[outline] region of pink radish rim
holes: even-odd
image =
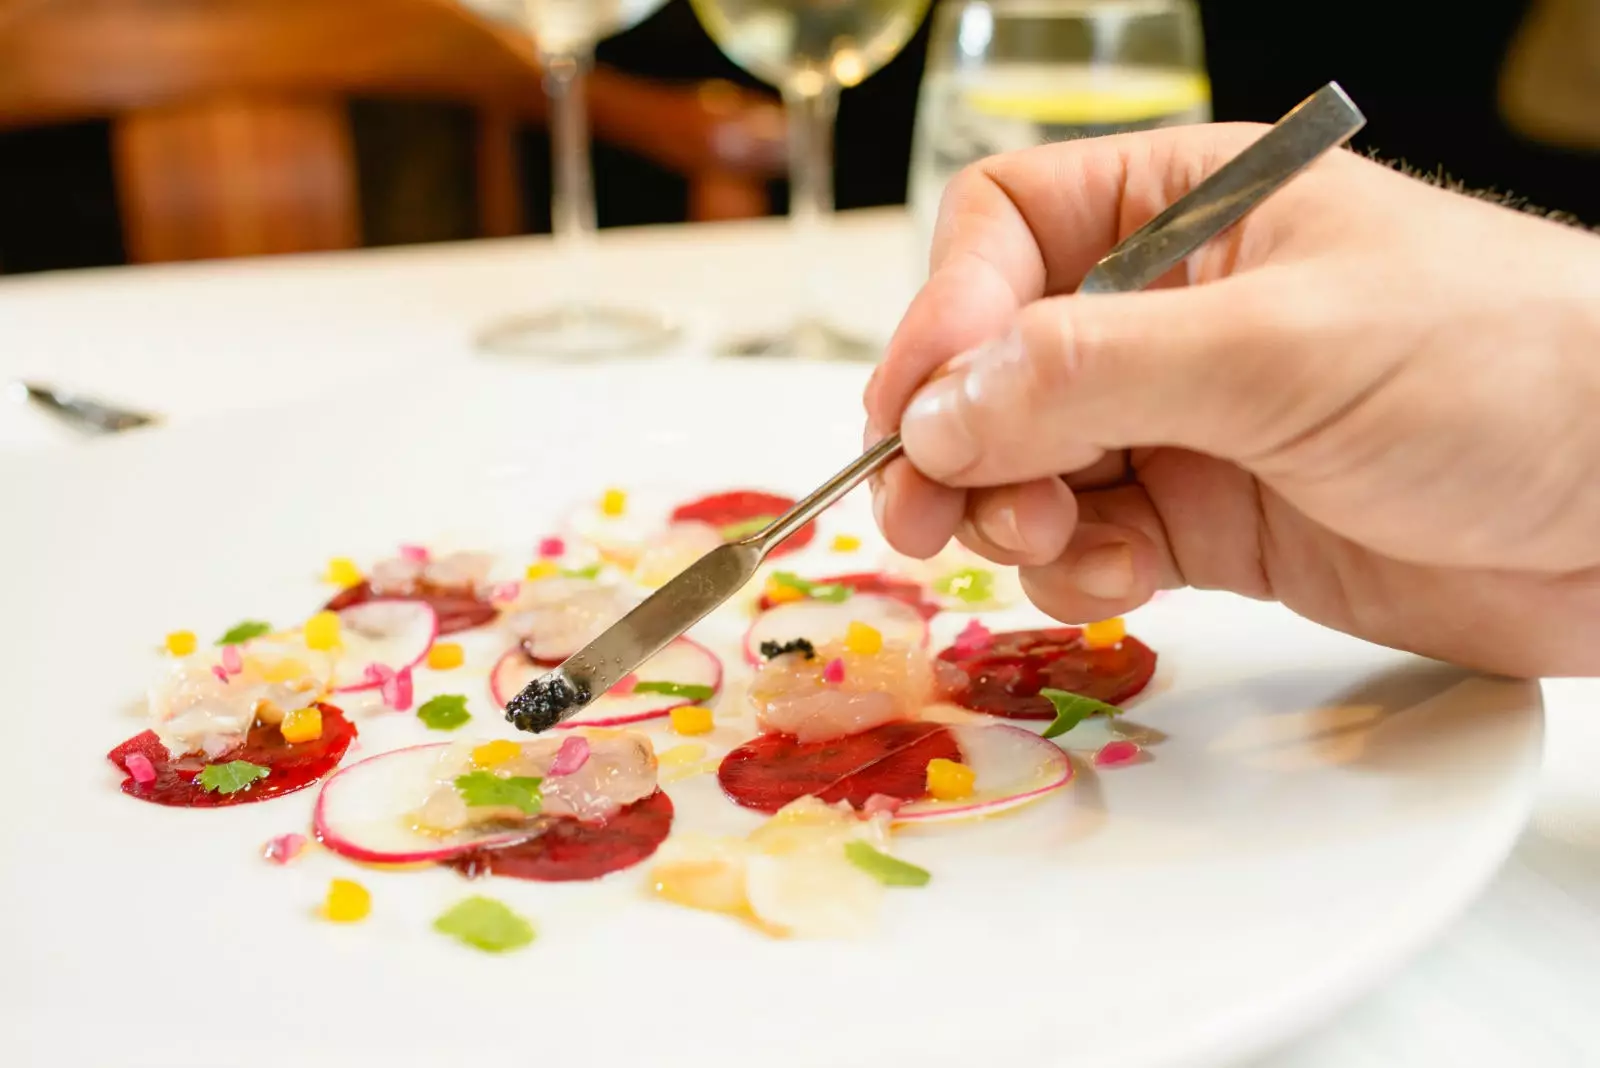
[[[667,717],[673,709],[697,703],[689,698],[672,698],[662,694],[663,699],[672,702],[656,709],[634,715],[585,720],[574,723],[558,723],[554,729],[573,729],[585,727],[615,727]],[[518,645],[509,650],[497,660],[489,675],[490,694],[497,706],[503,710],[508,701],[499,682],[502,665],[515,660],[528,663],[536,663]],[[673,644],[681,643],[693,648],[714,665],[713,695],[705,700],[714,700],[721,694],[725,670],[720,658],[706,646],[690,638],[680,636]]]
[[[409,663],[402,665],[385,665],[398,672],[418,667],[426,660],[429,652],[439,637],[439,619],[437,611],[424,601],[395,598],[384,598],[359,603],[337,611],[339,615],[362,608],[367,605],[400,604],[427,612],[431,622],[429,637],[419,654]],[[357,682],[333,688],[333,693],[356,693],[370,691],[381,687],[382,681],[363,679]]]
[[[329,790],[340,778],[369,764],[404,754],[448,748],[452,743],[446,742],[405,747],[370,756],[340,769],[322,783],[313,812],[312,828],[315,839],[337,854],[356,861],[381,864],[429,863],[447,859],[475,849],[487,846],[508,844],[524,839],[526,835],[509,833],[477,839],[470,842],[431,851],[411,853],[382,853],[360,846],[329,828],[325,812]]]
[[[922,801],[912,802],[898,810],[892,818],[894,823],[932,822],[976,817],[988,813],[996,813],[1016,808],[1062,789],[1071,784],[1075,777],[1075,770],[1069,755],[1053,742],[1025,729],[1007,724],[967,724],[971,729],[989,731],[993,730],[1008,731],[1027,736],[1031,741],[1054,749],[1060,756],[1065,771],[1059,779],[1051,783],[1025,792],[959,806],[950,807],[950,803]],[[932,807],[917,811],[918,805],[938,805],[943,807]]]
[[[920,627],[919,647],[928,648],[931,632],[927,620],[903,601],[880,594],[854,594],[849,600],[830,605],[836,608],[860,599],[870,599],[875,602],[895,605],[908,611],[917,617]],[[781,611],[789,604],[806,603],[802,601],[776,605],[759,613],[752,622],[741,640],[741,647],[747,663],[758,668],[764,661],[757,648],[752,648],[752,637],[762,619],[775,612]]]

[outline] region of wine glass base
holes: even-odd
[[[489,355],[503,357],[541,357],[555,359],[575,359],[638,355],[660,350],[680,336],[680,326],[661,316],[645,310],[599,305],[571,305],[511,319],[492,326],[477,338],[477,348]]]
[[[805,320],[777,334],[740,337],[728,340],[721,347],[721,355],[738,358],[769,358],[856,362],[876,362],[881,358],[883,346],[864,337],[846,332],[820,320]]]

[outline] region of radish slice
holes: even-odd
[[[880,632],[886,644],[925,646],[928,639],[928,624],[919,610],[895,598],[872,594],[857,594],[841,602],[802,600],[781,604],[760,614],[747,632],[744,644],[746,658],[752,664],[761,664],[760,646],[769,641],[783,645],[797,639],[805,639],[817,647],[846,637],[850,623],[857,622],[870,626]]]
[[[953,725],[948,728],[962,753],[962,762],[975,772],[974,791],[969,797],[954,801],[920,800],[899,808],[894,815],[895,822],[928,822],[994,815],[1034,801],[1071,783],[1074,770],[1066,754],[1056,744],[1024,729],[1003,725]]]
[[[313,816],[314,834],[328,849],[354,860],[373,863],[401,864],[443,861],[478,847],[512,844],[530,836],[525,832],[464,831],[444,838],[415,831],[404,815],[421,807],[433,786],[444,776],[454,775],[461,765],[459,747],[451,742],[390,751],[349,765],[327,780],[317,800]]]
[[[381,685],[383,679],[420,664],[437,638],[439,617],[433,608],[424,601],[389,599],[364,602],[339,611],[341,648],[332,672],[331,685],[338,692],[353,692],[371,690]],[[366,670],[374,664],[389,671],[371,674]]]
[[[679,638],[630,675],[631,685],[624,693],[621,686],[598,698],[572,718],[558,725],[561,729],[582,726],[618,726],[666,716],[673,708],[712,701],[721,688],[723,670],[720,660],[708,649],[686,638]],[[495,666],[490,679],[491,692],[498,705],[502,708],[528,684],[548,671],[550,666],[530,660],[519,646],[505,654]],[[638,692],[636,687],[654,682],[711,688],[712,696],[696,698],[649,692]]]

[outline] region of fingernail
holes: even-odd
[[[1088,596],[1103,600],[1122,600],[1132,593],[1135,581],[1133,555],[1130,545],[1120,543],[1100,546],[1085,552],[1077,561],[1073,569],[1073,580],[1080,591]]]
[[[985,525],[983,532],[996,547],[1014,552],[1026,552],[1028,548],[1019,524],[1015,508],[1006,506],[995,511]]]

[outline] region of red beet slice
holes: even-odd
[[[587,881],[637,865],[652,856],[668,836],[674,817],[674,806],[666,793],[658,791],[628,806],[602,824],[591,824],[572,819],[557,820],[538,837],[510,846],[472,850],[442,863],[472,878],[490,874],[544,882]]]
[[[816,585],[848,586],[857,593],[881,595],[897,600],[915,609],[926,619],[930,619],[940,611],[939,606],[926,598],[924,587],[910,580],[878,572],[839,575],[807,580]],[[775,603],[767,593],[763,593],[758,605],[760,611],[764,611],[773,607]]]
[[[126,774],[125,758],[139,752],[151,761],[157,776],[152,783],[140,784],[129,773],[120,786],[124,793],[141,800],[172,807],[221,807],[260,801],[293,792],[314,784],[334,770],[358,732],[338,708],[322,702],[322,736],[313,741],[290,745],[277,727],[258,724],[251,729],[241,747],[212,762],[197,753],[174,759],[152,730],[143,732],[124,742],[108,753],[108,760]],[[227,795],[206,790],[197,783],[198,777],[207,764],[243,761],[269,768],[269,774],[240,791]]]
[[[1113,648],[1088,649],[1083,643],[1080,628],[1064,627],[999,633],[981,651],[963,652],[952,646],[939,653],[939,659],[957,666],[966,679],[949,694],[949,700],[971,710],[1014,719],[1054,719],[1054,707],[1038,693],[1045,688],[1057,689],[1118,705],[1142,691],[1153,676],[1157,657],[1153,650],[1130,636]]]
[[[671,515],[672,522],[697,521],[722,529],[763,517],[775,518],[792,508],[796,502],[794,498],[760,491],[741,490],[716,494],[679,506]],[[801,550],[815,538],[815,522],[803,526],[769,554],[770,558]]]
[[[921,722],[895,722],[842,738],[802,744],[789,734],[764,734],[727,754],[719,768],[718,779],[725,794],[738,805],[769,814],[802,797],[812,795],[830,804],[844,800],[860,811],[875,794],[908,802],[927,798],[926,767],[936,757],[960,762],[963,753],[945,725]]]
[[[482,626],[494,620],[498,615],[498,609],[490,602],[480,598],[471,590],[458,587],[442,587],[422,582],[412,594],[376,593],[365,579],[357,585],[346,588],[328,602],[324,608],[331,611],[337,611],[373,600],[419,600],[428,603],[436,612],[438,619],[438,635],[447,635]]]

